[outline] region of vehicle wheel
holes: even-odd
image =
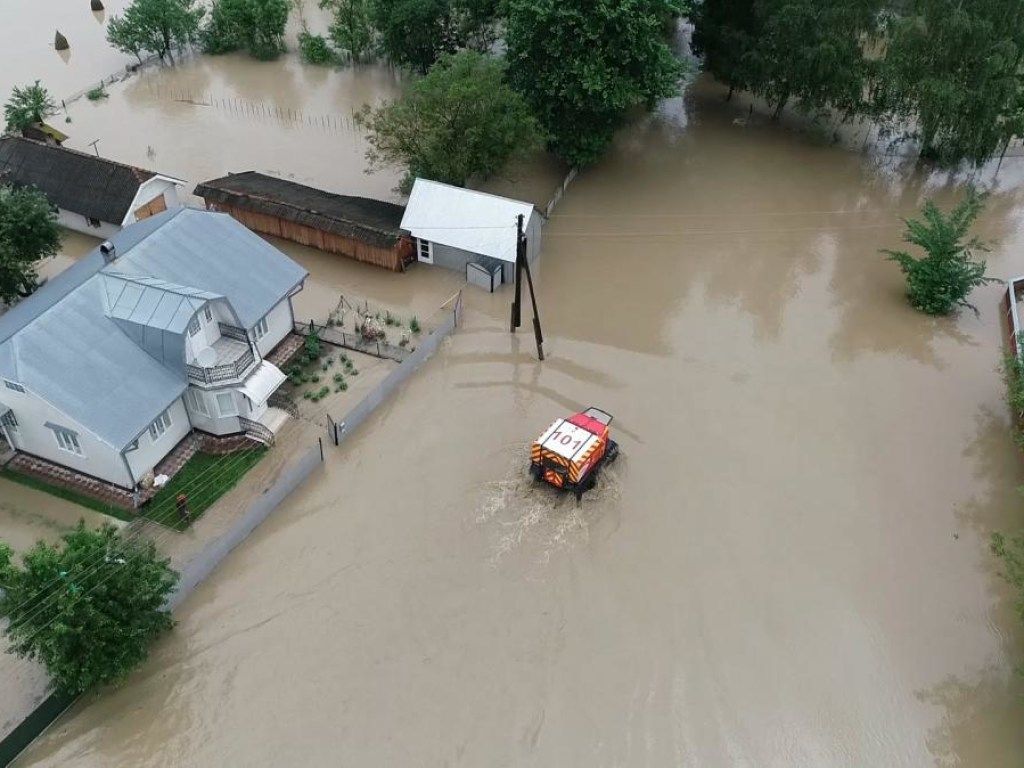
[[[543,470],[541,466],[535,464],[531,464],[529,469],[531,477],[536,481],[543,481]]]
[[[610,440],[606,454],[606,458],[609,463],[614,462],[618,458],[619,452],[619,447],[617,443]]]

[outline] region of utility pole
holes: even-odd
[[[524,216],[520,214],[517,218],[517,235],[515,281],[515,295],[512,307],[510,329],[513,334],[521,324],[521,289],[524,272],[528,284],[533,312],[533,326],[539,361],[544,361],[543,337],[531,271],[527,255],[527,239],[523,231],[524,221]]]

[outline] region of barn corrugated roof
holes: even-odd
[[[245,210],[272,216],[330,233],[361,240],[377,247],[391,248],[401,236],[401,222],[404,211],[402,206],[374,199],[337,194],[253,171],[247,171],[204,182],[195,187],[194,194],[210,202],[232,206]]]
[[[303,281],[307,273],[278,250],[226,215],[180,208],[157,215],[129,227],[110,238],[117,258],[109,265],[98,248],[0,317],[0,376],[17,382],[75,420],[99,439],[120,450],[143,431],[158,414],[185,391],[186,377],[171,361],[160,362],[161,357],[134,329],[144,329],[153,339],[163,334],[179,335],[193,313],[208,300],[224,297],[230,304],[243,327],[250,328]]]
[[[532,204],[424,179],[416,178],[401,226],[415,237],[508,262],[514,263],[516,258],[516,228],[518,215],[524,215],[524,226],[528,227],[535,210]]]
[[[141,184],[156,176],[156,173],[64,147],[47,144],[21,137],[9,136],[0,138],[0,180],[20,186],[35,186],[57,207],[105,222],[120,224],[125,219]]]

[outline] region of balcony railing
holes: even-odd
[[[221,336],[245,342],[249,341],[248,335],[244,329],[234,326],[222,323],[218,323]]]
[[[251,347],[247,347],[238,358],[231,362],[210,367],[204,367],[193,365],[186,365],[186,371],[189,379],[194,382],[208,385],[240,379],[243,375],[256,361]]]

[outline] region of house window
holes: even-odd
[[[204,308],[204,317],[207,322],[212,322],[213,318],[212,310],[208,304]]]
[[[237,407],[232,393],[217,393],[216,398],[217,406],[221,416],[237,416]]]
[[[166,431],[171,425],[171,419],[169,414],[169,410],[166,410],[155,419],[148,428],[153,441],[158,440]]]
[[[209,412],[207,406],[204,395],[200,391],[193,389],[189,389],[187,392],[188,403],[193,411],[205,416],[209,416]]]
[[[190,321],[188,325],[188,332],[189,336],[195,336],[199,332],[200,328],[200,322],[198,317],[193,317]]]
[[[25,393],[25,388],[21,385],[16,383],[5,379],[4,382],[5,386],[9,389],[21,393]]]
[[[264,317],[257,323],[254,330],[256,339],[258,340],[268,333],[269,327],[266,318]]]
[[[65,428],[54,425],[49,425],[53,432],[58,446],[61,450],[79,455],[82,455],[82,450],[76,433]]]
[[[432,242],[421,238],[418,238],[418,255],[419,261],[427,263],[433,263],[433,255]]]
[[[95,218],[90,217],[86,217],[86,220],[89,226],[93,228],[101,228],[101,221]]]
[[[18,430],[18,423],[13,411],[7,410],[0,418],[0,426],[2,426],[14,430]]]

